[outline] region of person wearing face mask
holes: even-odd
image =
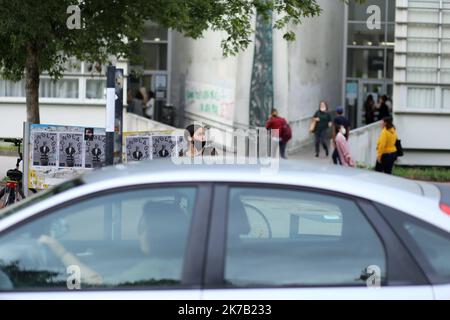
[[[336,125],[335,128],[335,132],[336,138],[335,136],[336,150],[337,150],[341,165],[347,167],[355,167],[355,163],[352,157],[350,150],[349,144],[346,136],[347,134],[347,130],[345,126],[343,125]]]
[[[337,165],[337,164],[341,165],[342,164],[337,150],[336,143],[336,129],[338,126],[342,126],[345,128],[346,132],[345,136],[347,140],[349,139],[350,129],[350,123],[348,119],[344,115],[344,108],[340,106],[336,107],[336,112],[337,116],[334,120],[333,141],[334,149],[333,156],[332,154],[333,163]]]
[[[197,125],[193,124],[188,126],[185,130],[184,136],[188,144],[187,149],[183,155],[189,157],[216,156],[217,156],[217,150],[213,147],[207,147],[206,131],[207,131],[204,127]]]
[[[327,139],[328,135],[328,130],[332,125],[332,119],[328,111],[328,104],[324,101],[320,102],[319,110],[315,113],[313,118],[316,122],[315,131],[314,129],[315,137],[315,146],[316,158],[320,157],[319,156],[320,150],[320,145],[322,145],[328,158],[329,154],[328,143]]]

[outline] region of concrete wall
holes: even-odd
[[[312,136],[309,132],[309,123],[321,99],[328,101],[333,108],[341,102],[343,47],[344,3],[340,1],[318,0],[323,10],[321,17],[304,19],[303,24],[292,29],[297,35],[297,41],[290,43],[282,38],[284,31],[274,31],[274,64],[274,104],[282,116],[288,118],[293,127],[293,140],[289,146],[291,153],[311,142]],[[249,123],[249,108],[251,77],[254,51],[252,43],[247,50],[234,57],[224,59],[220,45],[222,34],[217,32],[206,32],[202,39],[196,40],[187,39],[178,33],[173,33],[172,71],[171,75],[172,95],[172,102],[179,107],[180,113],[185,115],[185,119],[181,119],[180,127],[194,120],[205,120],[183,112],[184,84],[186,80],[216,85],[235,82],[235,115],[234,128],[246,128]],[[230,128],[224,124],[207,121],[211,125],[223,129]]]
[[[318,2],[323,10],[321,16],[304,20],[302,25],[294,29],[297,35],[297,41],[288,44],[288,69],[289,73],[288,82],[288,117],[292,125],[293,131],[293,140],[290,144],[290,150],[294,151],[302,146],[311,142],[312,136],[309,132],[309,126],[312,116],[318,108],[320,100],[326,100],[332,110],[341,103],[342,74],[344,38],[343,34],[344,26],[344,1],[319,0]]]
[[[398,130],[399,137],[405,150],[405,156],[399,160],[399,164],[404,165],[442,166],[450,166],[450,115],[435,113],[431,114],[421,113],[409,113],[399,112],[395,114],[395,123]]]
[[[251,46],[248,50],[235,57],[224,58],[222,50],[220,45],[223,38],[223,34],[219,32],[206,32],[203,38],[196,40],[186,38],[180,33],[174,32],[172,36],[173,40],[172,48],[171,97],[171,101],[179,111],[179,115],[183,116],[184,110],[184,105],[185,85],[186,81],[190,81],[217,86],[232,87],[235,92],[235,117],[234,122],[237,127],[246,127],[249,122],[248,116],[253,50]],[[194,121],[204,121],[213,126],[223,129],[230,129],[230,127],[222,123],[209,120],[190,114],[186,114],[179,120],[179,126],[183,126]]]
[[[377,155],[377,144],[381,131],[381,125],[379,121],[370,125],[359,128],[351,131],[349,141],[350,149],[353,157],[356,163],[369,167],[375,166]]]
[[[97,127],[105,127],[105,106],[99,105],[79,105],[73,104],[69,105],[59,104],[49,104],[41,103],[40,110],[41,123],[46,124],[52,124],[78,126]],[[26,120],[26,108],[25,103],[0,103],[0,137],[9,138],[21,138],[23,135],[23,124]]]

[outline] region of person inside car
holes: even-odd
[[[143,209],[143,213],[138,224],[138,235],[140,250],[143,256],[139,263],[124,271],[120,274],[108,277],[104,277],[98,273],[92,268],[80,261],[78,257],[68,250],[57,240],[47,235],[42,235],[37,242],[47,246],[54,253],[66,267],[75,265],[79,267],[81,272],[81,284],[93,286],[129,284],[152,281],[179,281],[181,278],[182,261],[184,252],[188,228],[188,218],[177,204],[157,202],[148,202]]]

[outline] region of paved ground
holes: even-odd
[[[313,145],[303,148],[299,151],[293,154],[288,154],[288,159],[293,160],[299,160],[314,161],[321,164],[332,164],[331,153],[333,151],[330,151],[330,156],[326,159],[325,154],[325,153],[322,147],[321,149],[321,153],[319,158],[315,158],[315,151]]]

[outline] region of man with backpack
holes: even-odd
[[[288,123],[284,118],[278,116],[278,111],[274,108],[271,113],[271,118],[267,121],[266,126],[266,130],[274,130],[275,134],[272,134],[272,138],[277,140],[279,142],[280,152],[281,158],[287,159],[286,154],[286,148],[287,144],[292,138],[292,132],[291,128]]]

